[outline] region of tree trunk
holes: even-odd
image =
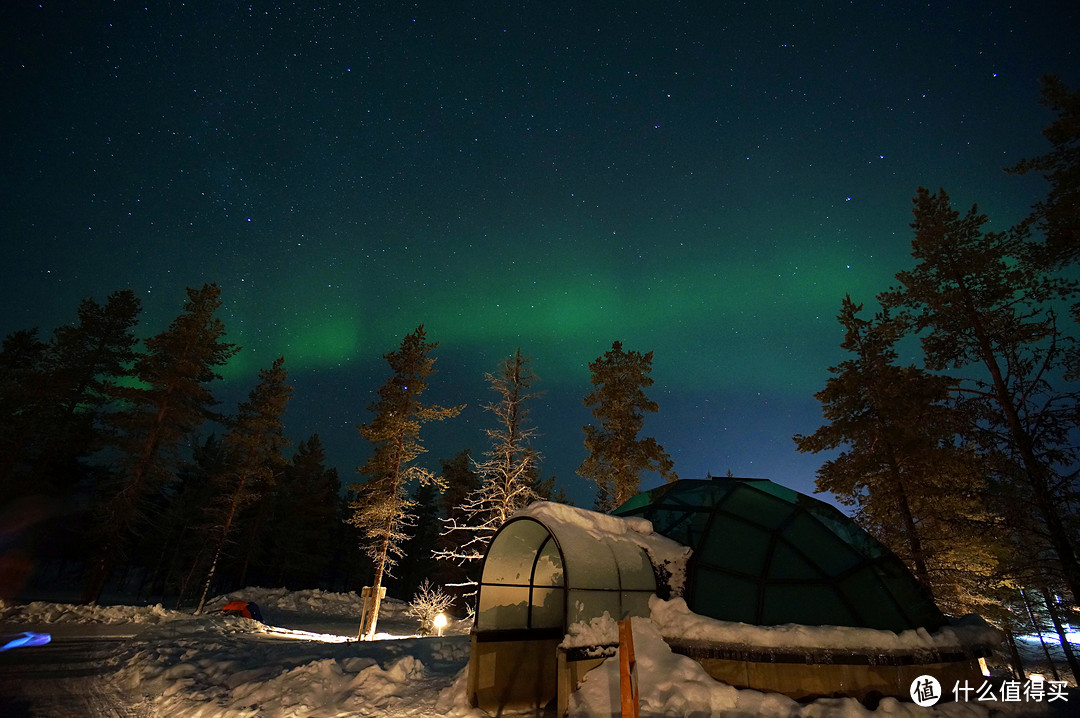
[[[1053,498],[1048,475],[1049,469],[1035,456],[1033,437],[1024,427],[999,365],[991,342],[983,326],[982,318],[966,285],[959,276],[955,276],[964,299],[964,309],[977,340],[982,361],[992,377],[995,396],[1006,421],[1010,436],[1021,457],[1027,482],[1033,492],[1037,508],[1045,524],[1052,545],[1055,551],[1074,603],[1080,604],[1080,566],[1072,543],[1058,513],[1058,503]]]
[[[387,555],[389,548],[389,538],[391,527],[388,522],[386,534],[380,543],[380,547],[371,589],[371,594],[364,603],[368,608],[358,636],[360,640],[372,640],[375,633],[378,615],[381,602],[381,585],[384,574]]]
[[[1031,605],[1024,590],[1020,588],[1020,593],[1026,608],[1032,625],[1036,631],[1042,648],[1055,681],[1059,681],[1060,679],[1058,672],[1048,648],[1045,642],[1042,629],[1038,622]]]
[[[229,506],[229,511],[222,527],[221,532],[208,573],[198,605],[195,611],[195,615],[201,615],[206,603],[206,599],[214,577],[217,566],[226,544],[233,520],[242,497],[244,482],[244,477],[242,476]]]
[[[1069,641],[1065,630],[1057,609],[1057,603],[1053,598],[1045,585],[1041,590],[1043,598],[1059,639],[1068,664],[1076,682],[1080,686],[1080,665]]]
[[[903,482],[893,449],[890,444],[889,449],[889,461],[897,496],[897,503],[915,570],[916,577],[930,595],[931,600],[935,599],[934,592],[926,562],[925,554]]]
[[[1017,680],[1023,681],[1026,679],[1026,675],[1022,660],[1018,649],[1013,631],[1006,629],[1004,631],[1009,649],[1013,671]]]

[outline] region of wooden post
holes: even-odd
[[[629,617],[618,622],[619,634],[619,643],[621,712],[622,718],[639,718],[639,693],[631,621]]]
[[[364,627],[366,624],[366,616],[370,613],[376,611],[376,605],[386,596],[386,587],[381,587],[377,599],[371,586],[362,587],[361,596],[364,599],[362,603],[362,610],[358,640],[365,640]]]

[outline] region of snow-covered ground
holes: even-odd
[[[0,654],[0,713],[45,716],[85,715],[206,718],[217,716],[284,718],[348,716],[441,716],[475,718],[487,715],[466,706],[465,689],[469,625],[453,621],[441,637],[415,637],[416,620],[406,616],[401,601],[386,601],[376,642],[354,641],[361,606],[357,595],[309,591],[294,592],[253,588],[216,598],[202,617],[155,607],[94,607],[39,602],[22,605],[0,603],[0,645],[23,631],[47,631],[57,638],[52,644],[11,649]],[[826,699],[803,705],[781,696],[734,688],[711,680],[695,662],[671,652],[660,635],[669,619],[673,606],[654,601],[657,621],[633,619],[643,716],[814,718],[921,717],[925,716],[985,718],[1000,715],[1041,715],[1051,706],[1061,711],[1067,704],[948,703],[925,709],[886,698],[873,712],[851,699]],[[588,676],[571,701],[571,716],[618,715],[618,663],[611,658]],[[266,622],[223,616],[214,610],[233,599],[257,602]],[[77,660],[80,650],[92,657]],[[78,660],[94,661],[88,668]]]

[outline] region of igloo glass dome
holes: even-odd
[[[701,480],[681,480],[641,494],[620,506],[613,514],[624,517],[639,516],[651,521],[656,532],[694,549],[687,568],[686,604],[693,612],[721,620],[760,625],[796,624],[849,626],[901,631],[918,628],[934,631],[949,623],[901,561],[842,512],[827,504],[763,479],[718,478]]]

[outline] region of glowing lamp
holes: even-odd
[[[442,636],[444,627],[447,625],[447,618],[445,614],[439,613],[434,617],[433,621],[433,625],[437,628],[438,632],[438,636]]]

